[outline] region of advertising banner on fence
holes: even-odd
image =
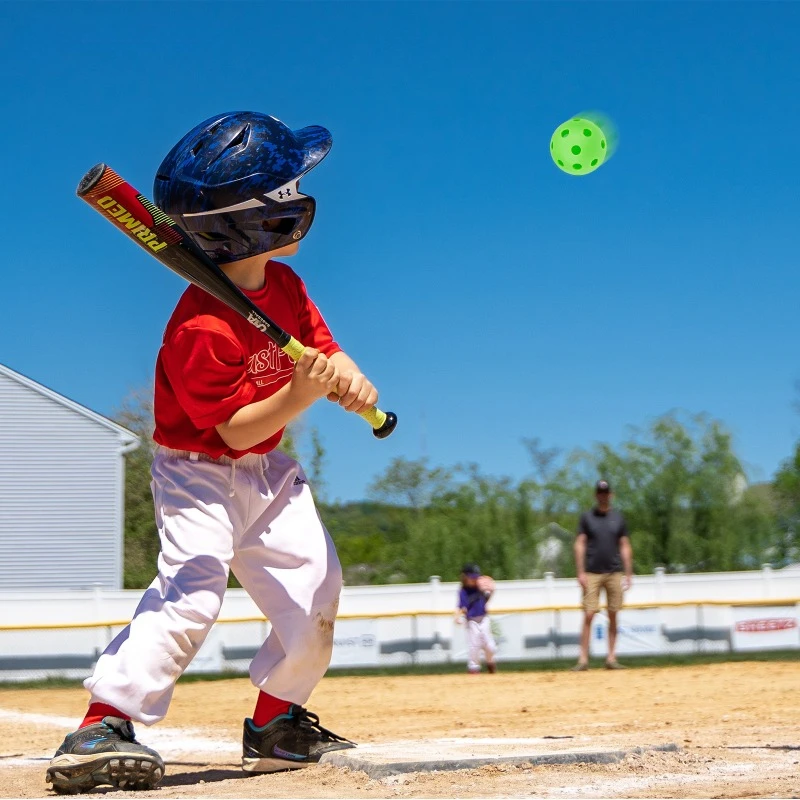
[[[774,649],[800,648],[800,629],[797,606],[777,606],[775,607],[732,607],[733,624],[732,631],[732,642],[734,650],[740,651]]]
[[[652,654],[661,652],[663,643],[660,627],[660,613],[658,609],[623,609],[618,614],[617,655]],[[608,652],[608,619],[605,612],[597,613],[592,621],[591,642],[591,653],[595,656],[605,656]]]
[[[375,620],[353,620],[341,619],[336,621],[334,631],[334,643],[331,663],[331,667],[362,666],[371,666],[379,664],[379,645],[377,633],[377,624]]]
[[[218,673],[222,672],[224,667],[222,654],[223,638],[223,633],[219,625],[215,625],[208,634],[200,649],[185,671],[189,674],[194,673]]]

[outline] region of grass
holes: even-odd
[[[650,667],[673,667],[742,662],[800,662],[800,650],[776,650],[744,653],[694,653],[667,655],[621,657],[621,661],[630,669]],[[383,667],[363,668],[331,668],[327,674],[327,678],[370,676],[386,677],[391,676],[451,674],[464,674],[465,664],[464,663],[410,664]],[[503,661],[498,665],[503,673],[529,672],[556,672],[568,670],[575,662],[574,658],[539,661]],[[21,682],[0,683],[0,691],[15,689],[76,688],[82,686],[82,680],[52,677]],[[182,676],[178,682],[185,683],[238,679],[246,677],[246,673],[223,672],[210,674],[193,673]],[[590,666],[602,669],[603,659],[595,659]]]

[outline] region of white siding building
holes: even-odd
[[[111,590],[122,588],[124,503],[124,454],[138,447],[138,437],[119,425],[0,364],[0,592],[13,591],[80,589],[98,585]]]

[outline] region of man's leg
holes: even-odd
[[[573,669],[578,672],[587,669],[589,660],[590,648],[591,625],[593,618],[599,607],[599,600],[600,576],[587,572],[587,586],[583,594],[583,606],[584,614],[580,640],[580,650],[578,662]]]
[[[617,624],[617,613],[609,610],[608,615],[608,646],[607,663],[614,663],[616,660]]]
[[[587,668],[589,659],[590,638],[591,632],[591,624],[594,616],[594,612],[585,611],[584,614],[580,640],[580,652],[577,666]]]
[[[608,628],[609,635],[608,654],[606,660],[606,666],[612,668],[616,668],[620,666],[617,661],[616,656],[617,635],[618,631],[617,621],[618,613],[622,604],[622,578],[621,573],[613,573],[606,576],[605,586],[608,610],[608,617],[609,621]]]

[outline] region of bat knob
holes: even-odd
[[[397,424],[397,416],[393,412],[385,411],[386,418],[383,424],[379,428],[373,429],[373,435],[379,439],[383,439],[389,436],[394,430]]]
[[[105,163],[99,163],[90,169],[81,180],[76,190],[76,194],[81,197],[93,188],[103,176],[107,168]]]

